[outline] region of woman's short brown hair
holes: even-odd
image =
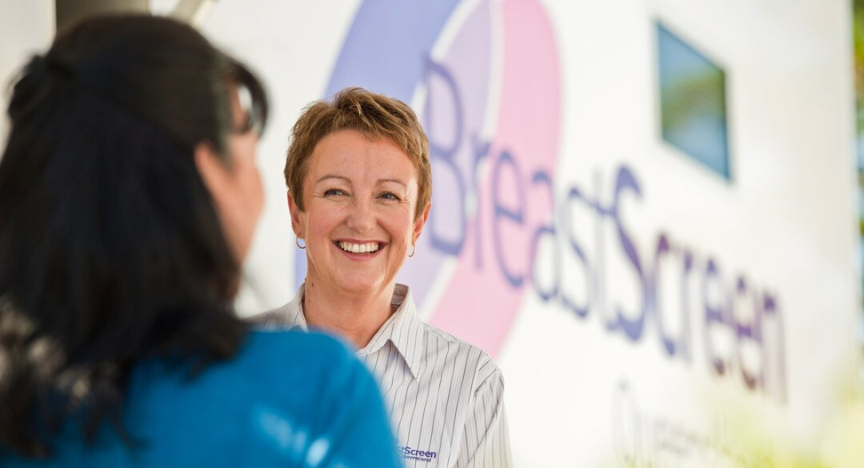
[[[308,162],[317,144],[327,135],[342,130],[356,130],[370,138],[388,138],[397,144],[411,160],[418,173],[418,193],[415,219],[422,214],[431,197],[432,182],[428,140],[413,110],[402,101],[356,87],[342,89],[336,94],[331,103],[325,100],[317,101],[308,106],[293,127],[291,143],[288,150],[284,174],[287,186],[298,208],[304,211],[303,192],[303,181],[308,171]]]

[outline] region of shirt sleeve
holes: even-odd
[[[458,468],[512,468],[508,426],[503,399],[504,384],[501,372],[497,371],[483,382],[475,392],[473,406],[466,420],[463,437],[462,446],[456,466]]]
[[[307,466],[325,468],[364,468],[368,467],[395,468],[402,466],[397,454],[395,441],[378,386],[365,366],[352,355],[346,348],[344,358],[340,366],[330,372],[322,392],[320,401],[309,402],[310,405],[316,405],[322,410],[320,447],[310,447],[309,453],[318,460],[307,460]]]

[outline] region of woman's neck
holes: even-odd
[[[351,293],[327,287],[323,284],[307,278],[303,300],[303,311],[306,322],[309,326],[334,332],[349,339],[359,349],[363,349],[393,312],[391,302],[395,283],[371,294],[365,293]]]

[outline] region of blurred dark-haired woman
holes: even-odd
[[[244,66],[215,49],[194,29],[173,20],[139,16],[114,16],[87,20],[58,36],[48,53],[33,58],[16,81],[9,108],[11,128],[0,165],[0,466],[222,466],[389,467],[398,465],[392,437],[378,390],[369,374],[344,346],[323,335],[248,330],[234,315],[231,304],[239,286],[240,272],[264,200],[255,161],[256,143],[267,116],[267,101],[261,84]]]

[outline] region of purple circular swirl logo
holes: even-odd
[[[417,110],[429,138],[434,180],[433,208],[416,253],[403,267],[399,281],[410,285],[423,315],[433,324],[496,355],[512,325],[532,281],[534,259],[542,231],[552,222],[553,206],[552,176],[559,153],[561,87],[558,50],[552,26],[542,5],[537,0],[439,0],[420,2],[393,0],[366,0],[359,8],[336,63],[326,92],[328,97],[346,86],[359,86],[403,100]],[[296,264],[297,282],[305,278],[305,258],[299,253]]]

